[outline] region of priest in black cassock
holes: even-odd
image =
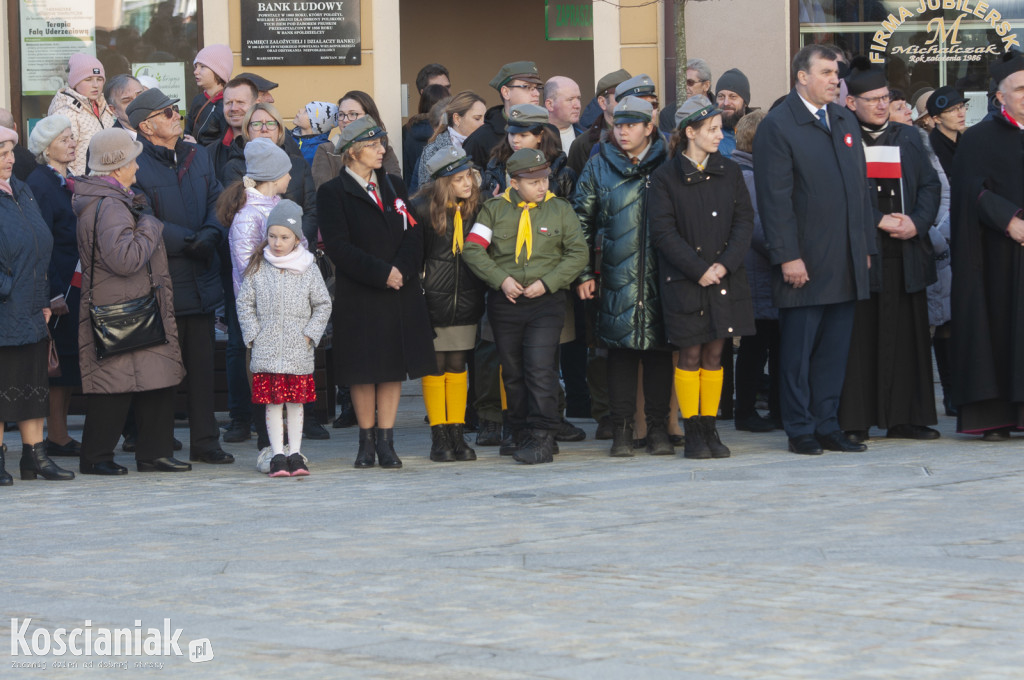
[[[996,95],[999,108],[964,133],[954,158],[951,182],[952,322],[953,403],[958,407],[958,432],[981,434],[986,441],[1007,440],[1011,430],[1024,430],[1024,226],[1024,57],[1012,51],[990,69],[998,88]]]
[[[934,251],[928,233],[940,206],[941,184],[915,127],[889,122],[889,88],[883,71],[871,67],[867,60],[855,59],[846,80],[849,93],[845,103],[859,121],[866,162],[866,170],[874,212],[875,234],[879,255],[872,258],[870,299],[857,302],[850,350],[838,415],[841,427],[852,441],[865,441],[872,426],[886,428],[888,438],[935,439],[941,435],[930,426],[937,422],[926,287],[937,280]]]

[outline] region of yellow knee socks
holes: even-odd
[[[424,401],[429,421],[431,426],[447,424],[446,409],[446,395],[445,376],[426,375],[422,379],[422,388]]]
[[[682,417],[686,419],[698,415],[701,389],[701,377],[699,371],[685,371],[677,367],[674,373],[674,378],[676,393]]]
[[[464,371],[460,373],[444,373],[444,391],[447,410],[447,424],[465,424],[465,418],[468,389],[468,372]]]
[[[499,384],[500,400],[502,412],[506,412],[508,408],[507,403],[507,398],[504,385],[503,378],[502,370],[499,365]]]
[[[700,376],[699,380],[700,388],[700,416],[717,416],[719,408],[723,385],[724,373],[724,369],[720,368],[718,370],[712,371],[704,369],[699,369]]]

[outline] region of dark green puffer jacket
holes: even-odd
[[[641,162],[634,166],[622,151],[603,141],[599,152],[588,161],[577,183],[574,205],[592,254],[591,263],[580,277],[579,282],[597,278],[598,310],[596,332],[598,342],[601,347],[642,350],[665,348],[657,270],[657,260],[647,226],[647,194],[651,174],[665,161],[667,149],[659,134],[655,136],[653,144]],[[599,262],[594,256],[596,243],[600,243]]]

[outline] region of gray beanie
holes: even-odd
[[[71,123],[70,119],[62,115],[51,115],[42,119],[35,124],[29,138],[28,148],[32,154],[38,156],[58,137],[67,129],[71,128]]]
[[[303,210],[298,204],[288,199],[282,199],[269,213],[266,223],[267,233],[272,226],[284,226],[292,230],[300,242],[303,238],[302,225]]]
[[[267,138],[256,138],[246,143],[244,149],[244,155],[246,163],[246,176],[256,182],[275,181],[291,171],[292,163],[286,152]]]
[[[746,106],[750,106],[750,86],[748,78],[738,69],[733,68],[723,73],[716,84],[715,91],[717,93],[723,90],[732,91],[739,95],[743,100]]]

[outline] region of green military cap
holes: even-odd
[[[613,113],[613,120],[615,124],[631,122],[641,122],[646,123],[651,122],[653,115],[653,105],[647,101],[634,96],[627,96],[616,104]]]
[[[596,88],[596,96],[604,96],[609,90],[613,91],[620,84],[631,78],[630,73],[624,69],[620,69],[602,77],[598,82]]]
[[[512,154],[506,164],[506,169],[510,177],[521,179],[533,179],[550,176],[550,163],[542,152],[536,149],[521,149]]]
[[[702,95],[694,95],[685,101],[677,110],[675,116],[675,121],[677,129],[683,129],[688,126],[712,116],[721,114],[723,112],[716,108],[706,96]]]
[[[615,93],[616,99],[620,99],[630,95],[635,96],[654,96],[656,93],[656,88],[653,80],[646,74],[640,74],[620,83],[616,88]]]
[[[516,133],[529,131],[549,124],[549,117],[547,109],[545,107],[533,104],[520,104],[511,107],[507,120],[506,129],[507,133]]]
[[[376,139],[382,139],[386,137],[386,133],[371,116],[366,115],[349,124],[342,130],[337,143],[338,151],[343,151],[356,142],[368,141]]]
[[[426,169],[429,176],[434,179],[455,174],[462,171],[474,167],[464,151],[453,146],[440,149],[426,161]]]
[[[491,87],[500,92],[501,88],[514,79],[522,80],[540,85],[543,85],[543,81],[541,80],[535,63],[531,61],[519,61],[503,65],[498,73],[489,83]]]

